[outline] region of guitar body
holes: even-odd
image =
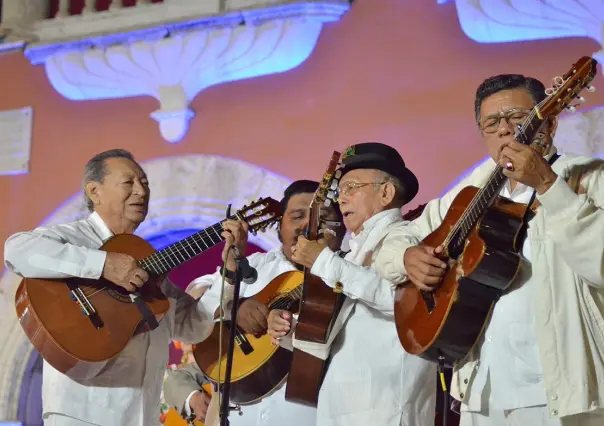
[[[297,340],[323,344],[327,342],[334,322],[340,310],[344,296],[325,284],[320,278],[311,274],[309,269],[305,268],[304,277],[303,292],[295,334]],[[316,407],[318,402],[318,395],[327,367],[327,360],[323,360],[298,349],[294,348],[292,361],[286,388],[285,399],[289,401]],[[328,205],[329,192],[341,154],[334,150],[327,169],[315,194],[310,208],[307,238],[312,241],[319,240],[319,230],[321,225],[320,212],[321,205]]]
[[[295,332],[296,339],[320,343],[326,343],[333,323],[341,307],[344,296],[325,284],[318,278],[308,274],[304,282],[303,298]],[[327,369],[327,360],[323,360],[301,350],[294,348],[292,361],[287,385],[285,398],[289,401],[316,407],[318,403],[318,397],[321,385]]]
[[[60,372],[67,374],[76,367],[85,369],[85,364],[109,360],[117,355],[124,349],[139,327],[142,321],[142,316],[135,304],[131,302],[127,291],[103,279],[96,280],[73,278],[62,280],[25,279],[21,281],[16,293],[15,302],[18,319],[27,337],[45,360]],[[112,237],[100,249],[110,252],[126,253],[138,260],[156,252],[152,246],[140,237],[128,233]],[[159,322],[171,305],[159,288],[159,278],[152,279],[140,289],[140,295]],[[96,328],[90,317],[83,313],[79,303],[72,299],[71,289],[75,288],[81,290],[97,313],[100,327]]]
[[[289,372],[292,356],[292,352],[284,348],[272,345],[269,334],[265,334],[258,338],[242,331],[237,337],[233,355],[233,365],[231,379],[231,401],[243,405],[253,403],[271,393],[284,382]],[[224,322],[222,334],[222,354],[219,359],[220,328],[217,323],[210,336],[202,342],[194,345],[194,356],[197,363],[208,379],[215,383],[224,381],[225,375],[230,322]],[[273,309],[284,309],[288,310],[297,305],[297,297],[290,298],[291,294],[300,291],[303,278],[303,273],[299,271],[292,271],[281,274],[274,279],[260,292],[250,298],[257,300]]]
[[[441,284],[432,292],[419,291],[408,281],[397,288],[395,296],[395,321],[400,341],[407,352],[443,364],[452,364],[468,354],[480,336],[494,304],[507,289],[518,273],[521,260],[519,253],[524,235],[523,217],[527,207],[498,196],[508,179],[501,166],[497,164],[482,188],[466,187],[455,198],[439,228],[425,238],[423,243],[432,247],[445,246],[443,257],[448,259],[449,267]],[[573,103],[584,88],[591,92],[595,89],[589,85],[597,73],[597,60],[584,56],[574,63],[570,70],[560,78],[555,79],[554,87],[547,91],[547,97],[540,102],[518,122],[513,123],[515,140],[543,155],[543,149],[538,146],[531,146],[536,136],[546,123],[560,114],[565,108],[574,109]],[[549,162],[555,161],[555,156]]]
[[[518,250],[520,243],[519,234],[526,205],[515,203],[499,196],[485,215],[470,232],[462,254],[455,261],[451,261],[442,283],[431,293],[421,292],[408,281],[397,288],[395,296],[395,320],[399,338],[404,348],[408,353],[421,356],[434,362],[442,362],[451,365],[469,353],[481,334],[493,305],[514,279],[519,269],[521,260]],[[448,235],[473,199],[479,189],[471,186],[463,189],[454,200],[441,225],[423,240],[423,244],[436,248],[443,244]]]

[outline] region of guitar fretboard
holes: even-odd
[[[486,183],[478,192],[464,213],[448,236],[446,243],[450,257],[456,258],[462,253],[465,246],[465,241],[473,228],[492,205],[508,179],[503,173],[503,168],[498,164]],[[521,127],[519,128],[515,137],[517,141],[526,145],[530,145],[539,130],[543,124],[543,120],[538,117],[536,106]]]
[[[163,249],[139,261],[142,268],[151,273],[158,275],[164,274],[183,263],[225,240],[221,235],[224,230],[221,221],[186,238]],[[239,220],[238,215],[233,215],[229,219]]]

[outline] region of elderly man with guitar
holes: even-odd
[[[234,414],[229,417],[230,425],[314,426],[316,422],[316,408],[285,401],[285,382],[291,359],[291,348],[280,348],[276,350],[267,334],[267,317],[271,306],[278,306],[295,311],[299,300],[303,275],[298,264],[292,260],[292,247],[296,244],[298,237],[304,233],[309,221],[309,205],[320,183],[307,180],[300,180],[292,183],[285,191],[281,203],[284,214],[277,229],[282,246],[266,253],[255,253],[248,257],[250,265],[256,269],[258,276],[255,283],[242,283],[237,322],[239,332],[234,353],[233,379],[230,402],[242,404],[241,415]],[[181,410],[184,417],[204,419],[211,400],[201,387],[202,371],[211,379],[218,381],[218,358],[222,366],[221,378],[224,374],[227,343],[223,336],[222,354],[219,355],[219,335],[217,326],[211,337],[195,347],[195,358],[201,369],[193,365],[186,369],[170,371],[165,383],[164,394],[167,401]],[[324,224],[324,242],[335,251],[339,250],[344,234],[340,211],[333,207],[325,207],[321,213],[321,219]],[[223,275],[219,272],[198,278],[189,285],[188,291],[198,287],[210,287],[199,300],[213,310],[219,309]],[[245,253],[247,241],[247,226],[241,222],[233,221],[234,233],[233,244],[237,245],[240,253]],[[223,254],[226,281],[230,283],[229,274],[236,269],[232,251],[226,245]],[[227,284],[223,295],[225,301],[230,299],[233,286]],[[212,418],[217,419],[216,413],[208,413]],[[254,361],[262,361],[255,366]],[[225,326],[224,335],[228,334]]]
[[[434,424],[436,367],[418,357],[405,354],[400,349],[393,320],[394,284],[378,275],[372,265],[392,244],[391,232],[404,225],[401,215],[402,206],[412,200],[418,192],[418,182],[414,174],[408,169],[399,153],[391,147],[380,143],[362,143],[350,147],[343,153],[341,171],[343,175],[338,184],[338,200],[346,229],[351,232],[350,251],[343,259],[319,241],[310,241],[301,235],[293,249],[293,260],[310,269],[310,273],[320,278],[324,283],[347,296],[335,321],[327,344],[304,341],[302,345],[293,332],[293,347],[322,360],[329,351],[329,364],[318,396],[317,426],[430,426]],[[282,341],[296,327],[289,312],[274,310],[269,314],[269,332],[274,339]]]
[[[18,233],[7,239],[5,247],[5,264],[13,272],[24,277],[16,296],[17,313],[26,334],[45,359],[43,374],[43,415],[45,425],[148,426],[157,422],[163,374],[168,361],[168,344],[173,339],[195,343],[208,336],[213,327],[213,313],[162,277],[171,268],[226,238],[231,239],[236,230],[229,222],[211,227],[212,237],[204,230],[163,251],[155,252],[149,244],[133,234],[147,215],[150,192],[146,174],[128,151],[116,149],[97,154],[85,166],[83,184],[87,205],[91,213],[88,218],[75,222]]]
[[[519,75],[499,75],[487,79],[477,89],[475,100],[475,118],[490,158],[444,196],[428,203],[422,215],[403,230],[402,235],[423,240],[423,244],[403,246],[383,261],[400,266],[395,270],[376,267],[396,282],[409,280],[397,290],[396,320],[400,338],[406,351],[437,361],[455,363],[451,394],[461,402],[461,426],[533,425],[538,426],[592,426],[604,424],[604,210],[604,166],[602,161],[568,154],[559,155],[553,144],[558,115],[594,77],[596,61],[582,57],[565,76],[554,81],[555,87],[548,90],[536,79]]]

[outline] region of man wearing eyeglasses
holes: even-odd
[[[549,426],[604,425],[604,265],[604,166],[600,160],[564,154],[558,157],[553,141],[557,125],[557,118],[546,121],[530,147],[515,141],[515,131],[546,97],[546,89],[538,80],[520,75],[499,75],[486,80],[476,89],[475,112],[480,132],[491,158],[444,196],[428,203],[422,215],[405,228],[405,234],[421,240],[441,224],[455,196],[466,186],[483,187],[498,163],[509,179],[499,195],[528,205],[535,196],[536,215],[528,222],[527,236],[521,244],[522,263],[509,291],[498,299],[482,337],[471,353],[458,363],[454,371],[452,393],[461,403],[461,426],[514,425]],[[394,281],[407,276],[419,289],[429,291],[439,283],[445,271],[445,263],[435,255],[441,248],[419,245],[402,248],[396,256],[404,262],[397,272],[388,267],[396,260],[383,257],[385,269],[378,263],[375,268]]]
[[[436,368],[433,364],[404,352],[398,340],[393,317],[394,295],[393,284],[379,276],[372,266],[376,258],[392,248],[391,231],[403,225],[401,207],[413,199],[418,191],[418,182],[414,174],[408,169],[399,153],[391,147],[380,143],[361,143],[348,148],[343,155],[342,177],[338,189],[338,200],[346,229],[352,234],[349,253],[342,259],[322,243],[309,241],[301,235],[292,250],[292,260],[304,266],[330,286],[341,285],[342,291],[347,297],[333,326],[328,344],[321,345],[297,341],[293,333],[293,346],[322,359],[331,358],[320,392],[317,410],[317,426],[432,426],[434,422]],[[274,310],[269,315],[269,334],[276,340],[292,337],[289,332],[295,328],[290,313]]]

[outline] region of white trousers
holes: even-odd
[[[44,426],[99,426],[92,423],[86,422],[72,417],[53,413],[44,418]]]
[[[550,418],[548,409],[545,405],[511,410],[494,410],[478,412],[472,412],[462,411],[460,422],[460,426],[604,426],[604,413],[586,413],[560,418]]]

